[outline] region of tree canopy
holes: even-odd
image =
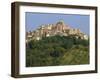
[[[26,65],[27,67],[34,66],[32,67],[37,66],[45,66],[60,65],[64,65],[69,64],[67,65],[74,64],[81,64],[85,63],[83,64],[87,63],[85,64],[89,63],[89,40],[85,40],[74,38],[76,37],[69,36],[65,37],[67,36],[63,36],[55,35],[57,36],[45,37],[44,37],[40,40],[34,40],[30,41],[26,47]],[[77,56],[78,57],[82,59],[82,56],[84,61],[80,60],[81,61],[76,60]],[[81,55],[80,57],[78,56]],[[74,59],[75,58],[75,61]]]

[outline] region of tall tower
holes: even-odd
[[[56,30],[60,32],[61,31],[63,31],[64,23],[63,19],[62,21],[61,19],[58,23],[57,21],[56,27],[55,25]]]

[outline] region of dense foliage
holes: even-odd
[[[62,65],[67,65],[88,64],[89,62],[89,41],[87,40],[78,39],[72,36],[60,36],[56,35],[58,36],[45,37],[40,40],[36,40],[36,41],[34,40],[30,41],[27,45],[26,52],[26,65],[27,67],[42,66],[47,66]]]

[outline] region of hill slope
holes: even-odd
[[[57,36],[45,37],[42,39],[38,41],[39,40],[34,41],[30,41],[27,46],[26,51],[26,67],[42,66],[49,66],[64,65],[74,65],[85,64],[89,64],[89,41],[87,40],[77,39],[73,36],[67,36],[69,37],[61,36],[55,35]]]

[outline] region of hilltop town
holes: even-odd
[[[68,25],[64,23],[65,22],[61,20],[61,21],[56,22],[58,23],[52,24],[48,24],[42,25],[35,30],[28,32],[26,32],[26,42],[28,42],[32,40],[39,40],[43,38],[44,37],[48,37],[57,35],[62,36],[73,36],[77,38],[78,39],[83,39],[88,40],[88,35],[87,35],[80,31],[80,29],[72,28]]]

